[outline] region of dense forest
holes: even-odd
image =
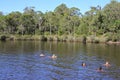
[[[35,8],[33,7],[27,7],[25,8],[23,13],[16,11],[17,12],[12,12],[8,14],[4,15],[2,11],[0,13],[0,32],[1,38],[8,37],[6,38],[15,39],[26,39],[28,38],[33,39],[31,38],[46,40],[58,40],[67,41],[65,40],[72,41],[72,40],[79,41],[97,42],[116,41],[120,41],[120,2],[119,2],[115,0],[110,0],[112,1],[108,4],[106,4],[102,9],[99,5],[95,7],[90,7],[90,10],[86,12],[83,14],[81,13],[79,8],[74,7],[68,8],[65,3],[58,6],[53,10],[55,11],[48,11],[44,13],[40,11],[35,11]]]

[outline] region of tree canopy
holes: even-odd
[[[27,7],[25,8],[23,13],[16,11],[17,12],[12,12],[6,15],[4,15],[1,11],[0,14],[0,34],[8,34],[29,35],[60,35],[73,35],[71,36],[84,35],[88,36],[91,35],[97,36],[101,35],[105,35],[109,37],[110,37],[112,34],[115,40],[120,40],[120,2],[119,2],[115,0],[111,0],[111,2],[110,3],[105,5],[105,7],[101,8],[99,5],[95,7],[93,5],[88,12],[87,10],[85,14],[80,13],[80,9],[79,9],[75,7],[69,8],[65,5],[67,4],[62,4],[58,6],[53,10],[55,11],[48,11],[44,13],[43,13],[40,11],[35,11],[34,8],[36,7]],[[112,37],[111,39],[113,39]]]

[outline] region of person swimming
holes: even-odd
[[[82,62],[82,66],[85,67],[86,65],[86,63],[84,62]]]
[[[40,54],[40,57],[44,57],[45,55],[44,54]]]
[[[54,53],[51,58],[54,59],[58,58],[57,57]]]
[[[101,65],[97,70],[99,72],[103,72],[103,69]]]
[[[107,67],[111,66],[107,60],[105,64],[103,65]]]

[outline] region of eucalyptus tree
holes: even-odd
[[[68,6],[67,8],[66,4],[62,4],[58,6],[57,6],[54,11],[56,14],[63,15],[63,16],[69,13],[68,10]]]
[[[43,30],[44,17],[44,15],[41,11],[37,11],[35,17],[36,28],[35,31],[36,34],[42,34]]]
[[[68,19],[70,18],[68,18],[69,12],[69,8],[64,4],[63,4],[59,5],[59,6],[55,8],[54,12],[57,18],[55,19],[59,19],[58,22],[58,27],[57,27],[59,31],[58,32],[60,35],[67,34],[66,30],[67,32],[67,27],[69,27],[69,23]]]
[[[98,5],[97,7],[93,7],[95,12],[94,11],[94,16],[92,20],[92,24],[93,28],[92,30],[96,33],[94,34],[103,35],[105,32],[105,27],[104,22],[105,16],[100,6]]]
[[[80,17],[80,24],[78,28],[77,27],[77,32],[75,32],[79,35],[88,35],[89,33],[88,20],[89,19],[85,16],[84,15],[81,19]]]
[[[21,24],[20,28],[21,26],[24,30],[24,34],[35,34],[36,24],[35,15],[36,17],[36,12],[34,11],[34,7],[26,7],[24,10],[24,12],[21,17],[20,20]]]
[[[5,19],[8,32],[12,34],[16,34],[18,30],[18,26],[20,25],[20,21],[19,20],[21,16],[21,13],[19,12],[13,12],[11,13],[7,15],[6,15]]]
[[[85,13],[84,17],[84,21],[89,30],[88,31],[89,34],[92,34],[93,32],[93,18],[95,14],[95,12],[94,14],[95,9],[91,7],[91,10],[90,10],[86,12]]]
[[[71,29],[74,37],[75,35],[75,34],[77,31],[80,24],[80,18],[81,12],[80,14],[80,9],[76,8],[77,7],[72,7],[71,9],[70,7],[69,13],[70,11],[70,16],[69,14],[70,20],[70,24],[69,22],[70,26],[69,26]]]
[[[111,31],[111,28],[115,25],[113,24],[117,21],[115,20],[120,20],[120,2],[118,2],[115,0],[110,0],[112,1],[103,8],[103,9],[105,16],[105,22],[104,23],[108,25],[106,25],[107,29],[107,33],[108,32],[113,32],[113,30]]]
[[[89,28],[89,32],[90,34],[94,34],[96,37],[96,34],[103,34],[105,32],[104,29],[105,25],[104,24],[104,15],[102,10],[100,6],[99,5],[96,7],[91,7],[91,10],[86,12],[85,15],[86,18],[85,19],[87,24]]]
[[[27,14],[23,14],[21,17],[21,21],[20,19],[21,23],[21,26],[19,26],[24,28],[24,33],[27,34],[34,34],[35,30],[35,22],[32,15]]]
[[[49,32],[49,35],[57,33],[57,25],[58,23],[56,15],[54,12],[48,11],[50,12],[46,12],[45,15],[45,23],[46,31]]]
[[[6,25],[5,18],[5,14],[4,16],[2,12],[0,12],[0,33],[6,33]]]

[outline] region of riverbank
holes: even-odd
[[[73,37],[75,36],[65,35],[61,36],[53,35],[49,36],[51,35],[0,35],[0,40],[4,41],[7,40],[5,41],[10,40],[19,40],[23,41],[28,40],[43,41],[54,41],[69,42],[75,42],[90,43],[100,43],[115,44],[120,44],[120,42],[116,41],[118,42],[109,41],[111,40],[109,38],[104,36],[100,36],[96,37],[92,35],[88,36],[77,36]]]
[[[111,41],[108,41],[107,44],[120,44],[120,41],[115,42]]]

